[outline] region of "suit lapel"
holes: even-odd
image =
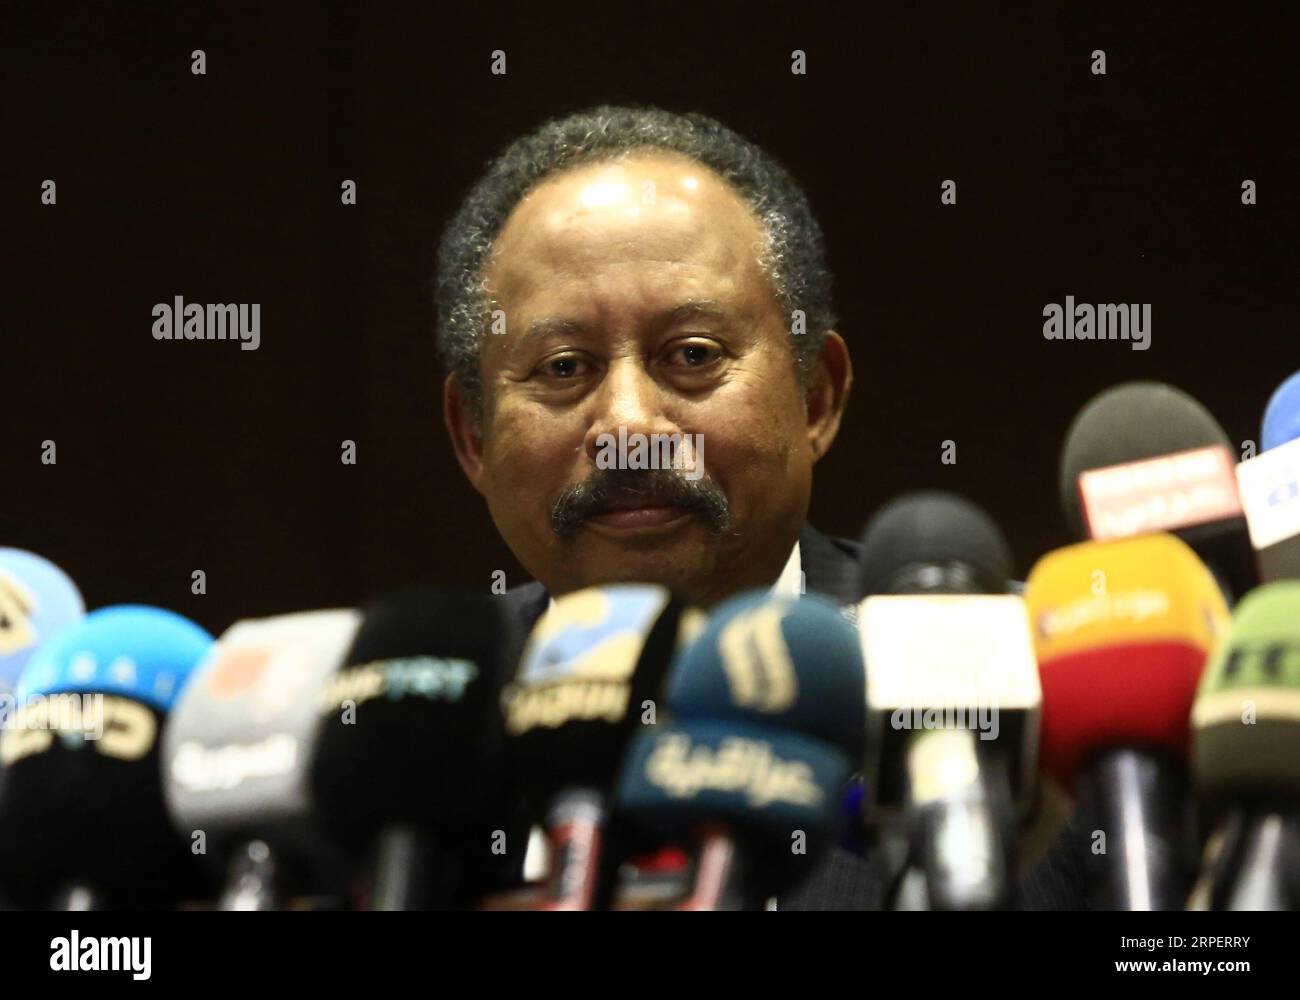
[[[807,592],[818,593],[843,603],[855,602],[860,596],[858,592],[858,543],[829,537],[805,523],[799,537],[802,564]]]

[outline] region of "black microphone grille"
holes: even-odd
[[[970,591],[1004,592],[1012,573],[1012,557],[1008,543],[994,520],[979,506],[955,494],[942,491],[919,491],[896,498],[875,513],[864,531],[860,561],[860,583],[864,594],[899,592],[913,588],[898,584],[900,574],[914,567],[943,566],[966,582],[958,589]],[[941,586],[922,589],[952,589]]]
[[[1231,446],[1225,431],[1205,407],[1192,396],[1168,384],[1151,381],[1134,381],[1115,386],[1093,397],[1079,412],[1068,430],[1060,461],[1059,485],[1062,507],[1068,526],[1076,538],[1087,537],[1078,491],[1078,476],[1086,471],[1213,445]]]

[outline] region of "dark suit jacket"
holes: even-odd
[[[834,848],[800,887],[779,897],[780,910],[869,910],[881,907],[887,876],[883,858],[877,854],[864,859],[844,849]],[[1025,909],[1085,909],[1083,860],[1089,847],[1077,821],[1070,821],[1042,860],[1016,887],[1016,906]],[[799,535],[802,567],[807,590],[847,603],[857,599],[858,543],[826,536],[806,524]],[[549,605],[549,594],[540,583],[532,582],[511,590],[505,596],[509,613],[525,635]]]

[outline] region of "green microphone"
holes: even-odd
[[[1203,676],[1192,712],[1194,778],[1207,818],[1219,825],[1207,846],[1206,863],[1191,904],[1193,908],[1267,910],[1296,908],[1300,903],[1300,581],[1280,581],[1254,589],[1239,603],[1228,635],[1214,653]]]

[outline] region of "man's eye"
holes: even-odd
[[[707,367],[717,361],[722,355],[721,349],[716,345],[698,342],[678,345],[670,353],[669,357],[672,362],[688,368],[700,368]]]
[[[544,376],[560,380],[570,380],[584,374],[587,369],[586,361],[576,356],[567,355],[552,358],[544,361],[537,372]]]

